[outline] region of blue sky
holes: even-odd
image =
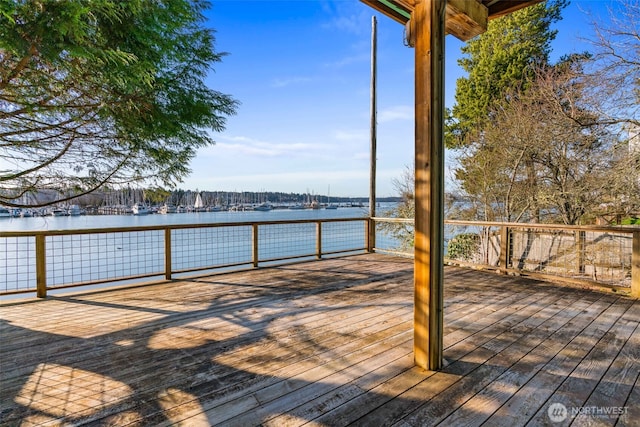
[[[356,0],[329,1],[311,0],[282,1],[260,0],[213,0],[211,10],[207,11],[208,25],[216,30],[216,50],[229,53],[221,63],[217,63],[207,81],[211,88],[231,95],[241,102],[237,115],[230,117],[224,132],[214,134],[216,145],[200,150],[191,165],[193,172],[179,187],[185,189],[200,190],[305,192],[346,197],[367,196],[369,183],[369,138],[371,19],[375,15],[378,22],[378,171],[377,195],[381,197],[397,195],[392,183],[413,160],[413,49],[403,46],[403,27]],[[590,48],[581,38],[589,36],[593,16],[606,16],[607,0],[574,0],[564,12],[564,20],[555,26],[560,31],[554,44],[552,58]],[[446,37],[446,105],[453,105],[456,79],[463,75],[457,64],[462,43],[451,36]]]

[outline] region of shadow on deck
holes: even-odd
[[[436,373],[413,367],[412,345],[413,299],[412,260],[372,254],[341,258],[143,286],[96,291],[0,305],[0,425],[10,425],[252,425],[383,426],[482,425],[496,426],[589,424],[636,425],[640,417],[640,302],[629,298],[449,266],[445,270],[445,369]]]

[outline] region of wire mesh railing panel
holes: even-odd
[[[632,252],[633,238],[631,234],[626,234],[595,232],[582,232],[581,265],[580,273],[592,280],[608,283],[616,283],[620,282],[625,286],[631,286],[632,262]]]
[[[326,222],[322,224],[322,251],[327,253],[332,252],[341,252],[361,250],[366,247],[366,221],[351,221],[347,222]]]
[[[252,263],[252,227],[248,225],[236,226],[211,227],[180,229],[171,230],[172,254],[172,270],[190,270],[211,268],[248,263]]]
[[[511,252],[510,267],[525,271],[542,272],[567,277],[575,276],[579,270],[579,251],[575,233],[560,230],[519,229],[511,231]]]
[[[164,236],[161,230],[144,231],[60,235],[46,236],[46,281],[48,287],[68,286],[80,283],[92,282],[115,281],[132,277],[160,274],[164,271]]]
[[[407,255],[413,255],[414,237],[415,230],[413,220],[399,221],[386,221],[383,219],[376,219],[375,251],[397,253]]]
[[[608,284],[625,285],[630,284],[631,274],[632,235],[619,233],[549,230],[537,230],[513,230],[511,234],[511,267],[520,270],[538,272],[576,279],[586,279]]]
[[[21,291],[36,290],[36,284],[35,237],[31,236],[25,237],[0,237],[0,293],[7,293]]]
[[[316,239],[317,223],[292,223],[290,224],[268,224],[260,225],[258,231],[258,240],[259,244],[258,248],[259,260],[267,260],[306,256],[315,254],[316,250]]]
[[[273,263],[296,258],[300,260],[322,255],[366,251],[369,221],[376,221],[375,250],[412,255],[413,251],[414,224],[412,219],[388,218],[358,218],[336,220],[282,221],[206,224],[183,227],[135,227],[112,230],[76,230],[45,232],[0,232],[0,294],[34,291],[37,286],[51,288],[111,282],[194,271]],[[598,227],[458,221],[445,221],[444,250],[447,261],[535,273],[634,288],[637,272],[633,266],[632,254],[638,253],[638,229],[619,227]],[[166,265],[166,250],[170,250],[171,263]],[[170,232],[170,245],[164,238]]]
[[[445,255],[448,259],[453,260],[488,266],[498,266],[500,262],[502,245],[502,237],[500,227],[465,225],[455,225],[447,224],[445,227],[445,237],[444,241]]]

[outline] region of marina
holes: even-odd
[[[229,205],[204,205],[201,199],[196,199],[195,203],[190,206],[165,204],[152,206],[141,203],[135,203],[131,205],[108,205],[97,207],[92,206],[82,207],[76,204],[69,206],[55,206],[43,208],[14,208],[0,207],[0,218],[15,218],[52,216],[56,217],[65,216],[98,215],[136,215],[159,214],[218,212],[227,211],[237,212],[281,210],[304,210],[309,209],[314,210],[323,209],[334,210],[339,208],[367,208],[365,204],[357,202],[350,202],[341,204],[333,203],[320,203],[316,201],[308,203],[296,203],[276,204],[268,202],[256,203],[241,203]]]
[[[148,210],[148,215],[119,214],[107,215],[84,215],[80,216],[58,215],[53,215],[25,217],[12,217],[8,216],[0,219],[0,231],[41,230],[73,229],[84,228],[108,228],[147,225],[182,224],[191,224],[261,220],[317,219],[324,218],[346,218],[361,217],[367,214],[367,207],[350,207],[344,206],[334,210],[318,209],[299,209],[279,208],[272,205],[272,209],[264,211],[252,209],[228,210],[215,210],[199,212],[186,212],[163,215]],[[380,209],[390,209],[393,203],[384,203]]]

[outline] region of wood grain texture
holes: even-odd
[[[62,295],[36,301],[3,302],[0,306],[0,426],[38,425],[243,426],[450,425],[551,425],[546,411],[552,402],[563,402],[569,407],[626,407],[626,414],[612,420],[579,414],[574,425],[608,424],[633,425],[637,417],[640,368],[640,302],[634,299],[509,276],[452,267],[445,268],[444,325],[444,368],[436,373],[413,366],[413,261],[373,253],[171,282]]]

